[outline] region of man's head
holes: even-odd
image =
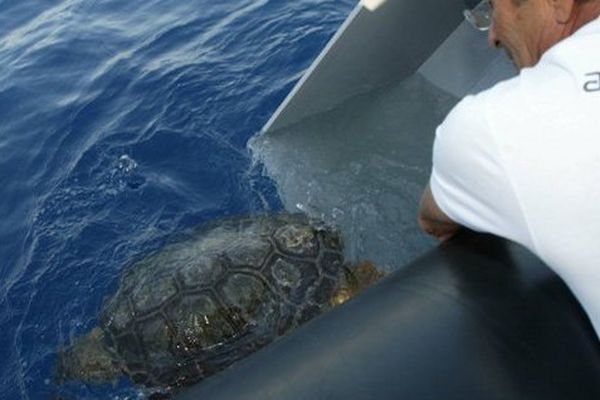
[[[582,26],[600,15],[600,0],[490,0],[493,7],[492,25],[489,32],[489,41],[491,46],[505,48],[519,69],[535,65],[549,48],[561,40],[569,36]]]

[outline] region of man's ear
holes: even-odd
[[[554,17],[557,23],[561,24],[565,24],[569,22],[573,16],[574,6],[576,0],[550,0],[551,4],[553,8]]]

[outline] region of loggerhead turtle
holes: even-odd
[[[223,369],[329,308],[342,303],[363,288],[379,279],[383,275],[369,262],[350,267],[344,264],[341,239],[338,233],[301,215],[283,214],[229,219],[199,231],[182,241],[170,244],[160,251],[133,264],[122,277],[118,290],[104,306],[99,319],[99,326],[58,353],[57,376],[60,381],[76,379],[91,383],[113,382],[124,373],[135,383],[168,391],[194,383]]]

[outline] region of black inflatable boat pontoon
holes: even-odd
[[[306,326],[184,393],[177,400],[271,400],[363,399],[452,400],[482,399],[489,400],[600,400],[600,345],[586,316],[561,280],[525,249],[497,238],[467,232],[390,276],[347,304],[310,322]]]

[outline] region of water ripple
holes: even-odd
[[[245,144],[258,131],[352,8],[354,0],[229,0],[225,2],[164,0],[131,1],[113,0],[0,0],[0,57],[3,61],[0,77],[0,178],[3,201],[0,205],[0,326],[4,334],[0,336],[0,399],[47,399],[59,393],[67,399],[134,399],[140,394],[125,381],[116,386],[94,388],[73,383],[59,388],[51,381],[57,347],[92,327],[104,299],[114,291],[122,269],[132,257],[152,251],[183,229],[228,215],[280,208],[274,185],[253,166]]]

